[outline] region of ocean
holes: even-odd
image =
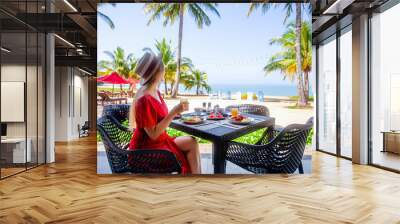
[[[235,94],[238,92],[249,92],[257,94],[261,91],[265,96],[297,96],[297,90],[296,86],[288,85],[269,85],[265,84],[261,85],[251,84],[242,84],[244,85],[236,84],[214,84],[210,86],[212,89],[211,94],[228,94],[229,90],[231,94]],[[189,93],[195,94],[195,89],[187,91],[181,85],[180,92]]]
[[[240,92],[242,93],[245,92],[258,94],[260,91],[266,96],[297,96],[297,89],[295,85],[279,85],[257,84],[242,84],[244,85],[236,84],[211,84],[212,89],[211,94],[227,95],[229,91],[233,94]],[[195,94],[195,88],[189,90],[185,90],[184,86],[180,84],[180,88],[179,92],[189,94]],[[162,83],[159,88],[162,92],[165,89]],[[114,89],[119,90],[120,86],[116,84]],[[103,84],[102,86],[112,87],[112,85],[108,84]],[[123,85],[125,89],[129,86]],[[310,95],[312,95],[312,91],[310,89]]]

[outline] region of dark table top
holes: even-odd
[[[194,125],[182,123],[184,122],[179,119],[173,120],[170,125],[170,127],[207,140],[214,141],[218,141],[222,140],[227,141],[232,140],[244,135],[263,128],[268,127],[275,127],[275,118],[248,114],[242,114],[254,119],[250,124],[244,125],[236,125],[232,124],[226,119],[217,121],[211,120],[207,120],[200,124]]]

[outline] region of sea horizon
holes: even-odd
[[[297,96],[297,88],[295,85],[275,84],[209,84],[211,87],[211,94],[229,94],[227,93],[235,94],[239,92],[244,93],[244,92],[251,93],[259,94],[260,91],[266,96]],[[189,90],[185,90],[183,86],[180,86],[180,92],[195,94],[195,88]],[[312,95],[311,90],[309,95]]]
[[[261,91],[264,96],[297,96],[297,86],[293,85],[277,84],[208,84],[211,86],[211,90],[210,94],[227,95],[229,94],[229,92],[233,95],[239,92],[244,93],[244,92],[248,93],[252,93],[259,94]],[[196,89],[194,88],[185,91],[185,87],[182,85],[180,85],[179,90],[180,93],[189,94],[196,94]],[[104,84],[98,86],[112,87],[112,84]],[[162,83],[159,88],[162,92],[165,89]],[[119,85],[115,85],[115,89],[117,90],[119,89]],[[310,87],[310,96],[314,96],[313,95],[312,91]],[[126,88],[129,87],[126,85],[122,85]],[[204,89],[201,90],[205,93]]]

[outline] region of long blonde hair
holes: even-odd
[[[164,66],[161,62],[161,65],[154,74],[156,74],[151,77],[150,80],[146,81],[144,84],[139,90],[142,90],[147,89],[151,87],[156,84],[157,79],[157,75],[164,75],[159,73],[164,73]],[[135,105],[138,98],[137,99],[138,95],[136,94],[140,91],[137,91],[133,100],[132,104],[130,108],[129,117],[129,127],[133,130],[135,127],[136,129],[135,110]]]

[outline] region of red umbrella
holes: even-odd
[[[114,84],[130,84],[130,82],[121,77],[117,72],[113,72],[109,75],[108,75],[97,78],[97,82],[109,83],[113,84],[112,92],[114,93]],[[121,88],[122,90],[122,85]]]
[[[128,84],[132,83],[128,81],[123,78],[116,72],[113,72],[109,75],[108,75],[97,78],[97,82],[109,83],[114,84]]]

